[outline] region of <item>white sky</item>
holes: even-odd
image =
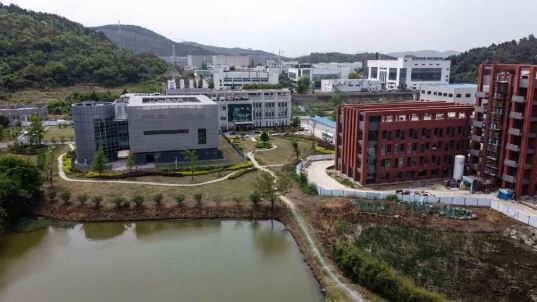
[[[252,48],[275,52],[282,50],[286,56],[294,56],[316,52],[336,51],[355,54],[364,50],[386,52],[428,49],[443,50],[452,49],[462,51],[479,46],[521,38],[535,32],[537,28],[534,15],[537,10],[537,0],[321,0],[135,0],[17,0],[9,1],[4,0],[5,4],[13,3],[27,9],[58,14],[88,26],[95,26],[113,23],[132,24],[145,27],[176,41],[191,41],[218,46]]]

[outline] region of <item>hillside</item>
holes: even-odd
[[[433,50],[418,50],[414,51],[405,51],[388,53],[387,55],[395,57],[402,57],[408,55],[413,55],[419,57],[443,57],[443,58],[455,55],[457,55],[461,52],[453,50],[440,51],[434,50]]]
[[[134,55],[132,52],[120,49],[113,44],[103,35],[72,21],[54,14],[41,13],[23,9],[13,5],[4,5],[0,3],[0,90],[17,90],[27,88],[40,88],[66,86],[81,83],[93,83],[108,86],[113,86],[128,83],[134,83],[153,78],[167,71],[167,65],[161,60],[149,54]]]
[[[295,59],[302,63],[318,63],[341,62],[361,62],[364,58],[364,54],[347,54],[336,52],[329,52],[327,53],[311,53],[307,55],[295,58]],[[375,59],[376,55],[375,53],[367,53],[365,55],[367,59]],[[382,54],[378,54],[380,59],[394,59],[393,57]]]
[[[170,56],[172,51],[172,44],[175,44],[175,53],[177,56],[196,55],[208,55],[212,54],[235,55],[262,54],[269,54],[265,51],[239,48],[228,48],[205,45],[193,42],[175,42],[163,36],[148,29],[134,25],[103,25],[105,26],[94,27],[93,29],[104,34],[109,39],[118,46],[124,48],[131,50],[135,53],[148,52],[158,56]]]
[[[537,39],[532,35],[519,40],[518,42],[514,40],[498,44],[493,44],[487,47],[481,47],[472,49],[464,52],[458,55],[449,57],[452,63],[450,79],[454,83],[458,83],[467,82],[472,83],[476,82],[477,76],[477,70],[480,63],[504,63],[527,64],[537,64]]]

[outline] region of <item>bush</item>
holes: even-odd
[[[202,203],[203,195],[203,193],[197,193],[193,195],[194,199],[195,200],[198,207],[201,207]]]
[[[258,192],[255,191],[251,193],[249,197],[251,204],[252,202],[253,207],[257,207],[260,202],[261,202],[261,198]]]
[[[134,205],[138,208],[141,207],[144,201],[143,195],[137,194],[133,196],[131,200]]]
[[[160,206],[163,200],[163,194],[159,193],[158,193],[153,196],[153,200],[156,206]]]
[[[395,194],[389,194],[391,195],[387,195],[385,199],[388,201],[395,202],[399,202],[399,197]]]
[[[250,168],[242,170],[239,171],[234,174],[230,175],[228,179],[235,179],[241,176],[251,172],[257,171],[257,168],[253,167],[254,168]]]
[[[120,208],[124,206],[129,204],[127,200],[123,197],[117,196],[113,197],[112,197],[111,201],[115,206],[116,208]]]
[[[178,206],[182,205],[185,199],[185,196],[181,194],[177,195],[176,196],[175,194],[174,199],[177,205]]]
[[[411,279],[400,275],[391,267],[387,264],[376,259],[365,251],[358,247],[344,241],[338,241],[333,248],[332,254],[335,262],[351,280],[360,284],[391,301],[434,302],[447,301],[443,296],[428,291],[415,285]]]
[[[336,224],[335,231],[336,229],[336,234],[341,235],[349,234],[352,226],[351,224],[345,221],[338,221]]]
[[[272,145],[270,143],[266,142],[257,142],[255,145],[256,148],[259,149],[268,149],[272,147]]]
[[[61,199],[63,200],[65,204],[69,204],[71,199],[71,195],[69,191],[63,191],[60,196]]]
[[[95,196],[93,196],[91,200],[93,204],[93,206],[97,209],[99,209],[101,205],[103,198],[101,196],[97,195]]]
[[[77,198],[78,201],[80,206],[83,207],[87,201],[88,200],[88,196],[85,194],[80,194],[82,195],[78,195]]]
[[[309,183],[307,176],[305,173],[301,173],[301,174],[297,176],[293,173],[294,177],[297,181],[300,188],[304,194],[311,195],[318,195],[317,189],[315,185],[311,183]]]
[[[57,196],[57,193],[55,189],[53,188],[52,188],[47,191],[47,197],[50,202],[54,202]]]

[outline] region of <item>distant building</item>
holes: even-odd
[[[188,62],[187,57],[177,56],[161,56],[160,58],[164,60],[167,63],[171,65],[174,65],[179,67],[182,68],[186,67],[188,64]]]
[[[212,56],[208,55],[188,55],[187,58],[187,66],[191,69],[201,69],[205,67],[205,69],[208,65],[212,64]]]
[[[260,65],[262,66],[266,65],[268,61],[279,61],[278,57],[277,55],[269,54],[255,54],[253,55],[249,55],[250,63],[252,66],[256,66]]]
[[[291,67],[287,67],[287,72],[288,76],[292,81],[296,83],[301,77],[305,77],[309,79],[311,83],[325,79],[347,79],[351,71],[351,67],[347,66],[327,65],[321,65],[317,67],[311,64],[296,64]]]
[[[464,104],[475,105],[475,96],[477,89],[477,85],[473,84],[426,84],[421,86],[419,101],[446,101],[455,103]]]
[[[205,95],[218,104],[218,118],[220,130],[224,131],[240,129],[247,129],[263,127],[286,126],[291,125],[291,92],[287,89],[248,90],[234,91],[230,90],[226,91],[211,90],[171,89],[167,89],[164,94],[171,95],[179,94],[194,95]]]
[[[537,192],[537,176],[535,167],[537,166],[536,144],[537,132],[537,65],[501,64],[484,64],[479,67],[477,97],[470,141],[469,158],[467,166],[471,175],[475,175],[494,186],[513,190],[515,199],[525,196],[535,196]]]
[[[215,69],[213,72],[213,81],[215,90],[229,90],[242,89],[243,85],[248,84],[278,84],[279,80],[279,71],[276,69],[270,69],[264,70],[254,69],[232,70],[227,71],[222,69]]]
[[[222,154],[218,149],[218,105],[203,95],[164,96],[147,94],[126,94],[114,103],[98,102],[85,102],[72,105],[76,145],[76,164],[90,166],[97,151],[102,148],[108,161],[117,160],[119,151],[128,150],[133,154],[137,164],[156,163],[172,163],[176,161],[185,161],[183,150],[195,150],[200,160],[221,158]]]
[[[451,178],[453,174],[454,160],[456,155],[466,154],[467,138],[473,110],[473,106],[442,102],[409,102],[401,103],[345,105],[337,106],[336,155],[335,166],[337,170],[363,185],[422,180],[438,178]]]
[[[375,81],[366,79],[335,79],[331,80],[321,80],[321,92],[358,92],[381,91],[381,84],[379,81]]]
[[[249,56],[239,56],[219,55],[213,55],[212,58],[212,65],[225,65],[239,67],[246,67],[250,66],[250,60]]]
[[[40,116],[44,122],[48,119],[48,106],[41,104],[24,104],[22,105],[11,105],[3,107],[0,107],[0,116],[5,116],[10,120],[10,124],[14,125],[18,123],[23,124],[29,122],[29,117],[35,115]]]
[[[368,60],[367,64],[368,68],[368,79],[373,80],[379,80],[382,84],[383,89],[394,90],[401,88],[415,90],[420,90],[422,85],[431,84],[449,84],[449,79],[451,62],[442,58],[417,57],[413,56],[406,56],[395,60]]]

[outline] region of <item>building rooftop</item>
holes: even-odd
[[[160,105],[167,106],[174,105],[178,106],[187,105],[216,105],[216,103],[204,95],[140,95],[136,94],[134,95],[129,95],[128,105],[129,107],[136,106],[156,106]]]
[[[477,85],[476,84],[464,83],[456,83],[452,84],[426,84],[422,85],[422,88],[428,86],[440,87],[451,88],[473,88],[477,89]]]
[[[310,121],[311,120],[322,125],[333,128],[335,129],[336,125],[336,122],[328,118],[324,117],[316,116],[312,116],[314,117],[310,117]]]

